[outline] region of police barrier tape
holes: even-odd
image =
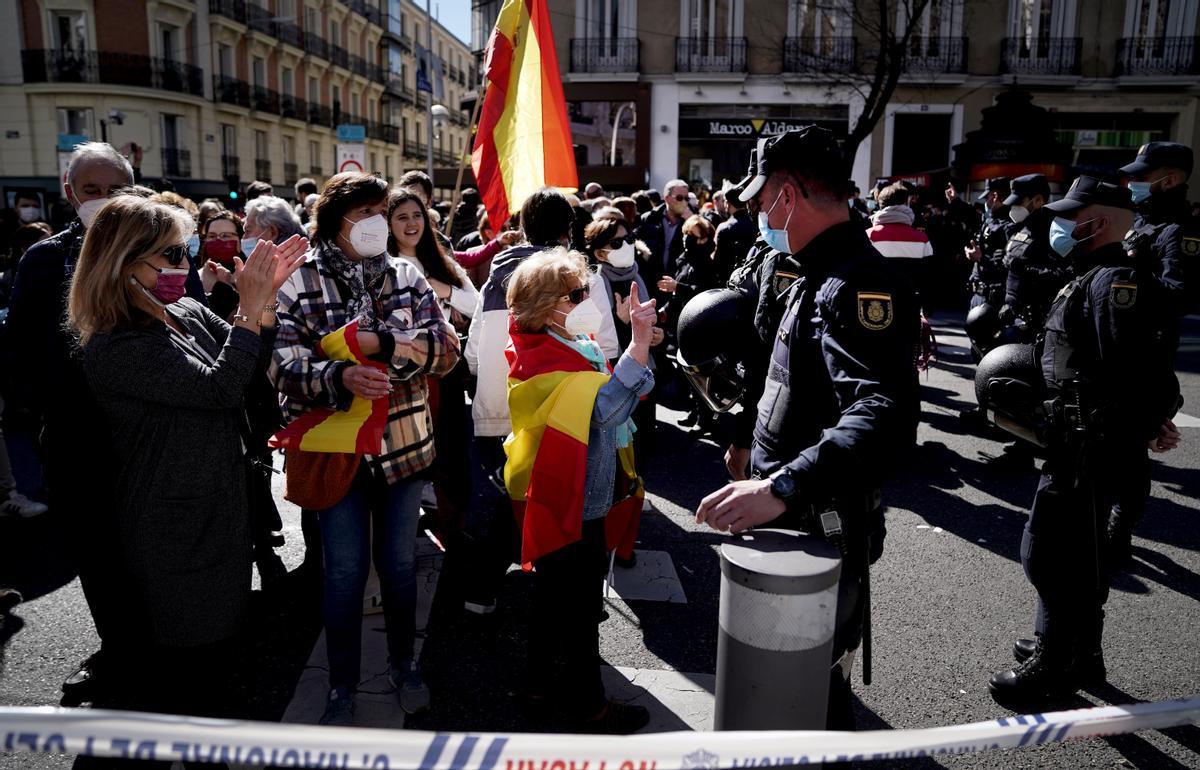
[[[1200,695],[1186,699],[1018,716],[984,722],[936,728],[854,732],[803,731],[675,732],[620,737],[525,733],[441,733],[361,728],[344,728],[178,717],[147,713],[47,708],[0,708],[0,752],[61,753],[141,759],[229,762],[249,766],[426,770],[710,770],[840,761],[909,758],[1015,748],[1188,724],[1200,720]]]

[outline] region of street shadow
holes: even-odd
[[[34,518],[0,517],[0,586],[17,589],[29,601],[53,592],[71,582],[78,574],[65,533],[68,524],[59,512],[52,510]]]
[[[1103,740],[1119,752],[1133,766],[1139,768],[1167,768],[1171,770],[1188,767],[1169,756],[1143,738],[1133,733],[1104,737]],[[1086,692],[1103,701],[1116,706],[1137,704],[1148,702],[1132,696],[1108,682],[1087,688]],[[1183,725],[1156,731],[1200,756],[1200,727],[1193,725]]]
[[[884,763],[875,761],[850,763],[850,767],[859,770],[875,770],[880,767],[895,768],[899,770],[931,770],[947,767],[928,757],[909,759],[892,759]],[[853,704],[857,731],[884,730],[896,729],[861,701],[857,695],[853,695]]]

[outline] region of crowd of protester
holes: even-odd
[[[712,434],[715,416],[678,371],[675,331],[683,307],[698,294],[728,285],[760,235],[760,226],[737,194],[694,189],[682,179],[627,195],[611,194],[594,181],[582,186],[582,197],[539,189],[506,222],[490,222],[476,190],[465,190],[457,202],[435,202],[432,180],[415,170],[392,182],[373,174],[341,173],[322,185],[301,179],[289,201],[264,182],[248,184],[240,211],[217,199],[194,202],[173,192],[143,188],[130,160],[106,144],[78,147],[67,170],[63,192],[75,216],[51,228],[36,199],[21,199],[0,216],[0,303],[3,307],[4,427],[35,438],[46,487],[34,500],[19,493],[0,440],[0,511],[26,518],[59,509],[71,524],[72,552],[102,646],[63,684],[97,703],[154,711],[214,715],[231,713],[222,661],[245,621],[254,568],[267,590],[287,573],[278,555],[280,517],[271,493],[272,437],[283,429],[386,404],[376,451],[315,449],[301,442],[286,449],[287,498],[304,508],[306,545],[324,571],[323,616],[330,665],[325,724],[351,725],[359,667],[364,589],[372,561],[379,576],[392,683],[404,712],[422,712],[432,697],[414,658],[416,534],[426,528],[471,570],[464,612],[492,613],[504,573],[513,561],[536,566],[535,616],[556,626],[532,628],[527,699],[539,703],[567,691],[565,709],[580,730],[628,734],[647,723],[644,708],[607,699],[597,665],[601,575],[635,563],[636,512],[617,543],[605,531],[605,515],[618,503],[643,504],[637,470],[654,461],[657,405],[686,412],[681,425]],[[981,212],[953,183],[940,194],[902,182],[878,184],[864,200],[852,182],[846,190],[850,214],[881,254],[902,268],[926,305],[963,292]],[[522,398],[577,422],[589,440],[574,460],[579,538],[549,551],[529,530],[555,513],[539,491],[522,500],[524,533],[513,517],[514,489],[528,486],[537,464],[516,459],[546,439]],[[544,383],[568,383],[590,408],[580,415],[548,398]]]

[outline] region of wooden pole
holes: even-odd
[[[465,167],[465,153],[460,153],[458,160],[459,165],[452,203],[445,230],[447,237],[450,234],[461,195],[461,188]],[[485,90],[481,84],[474,106],[469,125],[469,145],[473,152],[474,136],[477,130],[476,123],[484,96]],[[498,227],[495,223],[491,223],[494,230]]]

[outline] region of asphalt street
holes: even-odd
[[[971,364],[958,315],[937,317],[940,357],[922,382],[923,416],[918,445],[886,492],[888,533],[883,558],[873,567],[874,685],[864,687],[857,666],[854,683],[860,729],[931,727],[993,719],[1011,713],[995,704],[987,692],[987,676],[1011,664],[1011,641],[1030,632],[1034,596],[1023,575],[1018,555],[1021,530],[1037,479],[1034,470],[1007,469],[992,462],[1005,444],[1000,434],[974,435],[964,431],[957,414],[974,404]],[[1047,706],[1045,710],[1168,699],[1200,693],[1200,517],[1200,420],[1183,420],[1183,446],[1155,459],[1153,495],[1134,541],[1135,566],[1112,579],[1104,644],[1109,683]],[[612,666],[703,675],[715,673],[719,569],[717,549],[724,536],[696,525],[692,513],[702,497],[724,483],[723,440],[678,427],[679,414],[660,410],[658,454],[650,460],[646,481],[655,509],[643,517],[639,548],[669,552],[688,602],[610,601],[602,633],[602,657]],[[518,571],[507,574],[497,615],[481,621],[462,617],[452,559],[440,580],[421,663],[434,695],[433,709],[405,727],[444,730],[544,730],[559,727],[552,716],[530,714],[520,707],[529,578]],[[85,604],[64,552],[53,511],[34,520],[0,519],[0,585],[14,585],[28,594],[0,654],[0,705],[57,704],[62,677],[97,644]],[[319,630],[319,593],[310,573],[295,572],[281,591],[255,594],[257,615],[246,646],[249,666],[240,685],[250,717],[280,719]],[[1009,751],[907,762],[871,763],[862,767],[953,768],[1200,767],[1200,728],[1195,726]],[[1177,366],[1185,399],[1184,414],[1200,416],[1200,318],[1188,318]],[[304,554],[297,512],[284,506],[288,543],[281,551],[288,568],[298,567]],[[64,768],[69,757],[0,756],[0,768]]]

